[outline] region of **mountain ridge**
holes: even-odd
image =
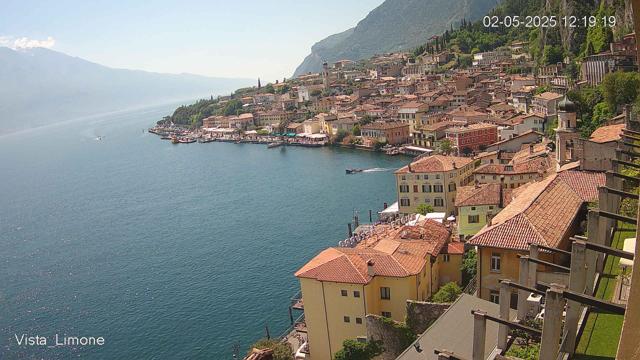
[[[363,19],[359,21],[355,27],[333,35],[319,41],[312,46],[311,52],[295,70],[294,77],[310,72],[316,72],[320,70],[322,62],[326,61],[331,62],[344,59],[357,60],[368,58],[376,54],[406,50],[417,46],[425,42],[431,36],[440,34],[453,25],[457,25],[462,19],[473,20],[483,16],[498,4],[499,0],[386,0],[381,5],[374,9]]]
[[[15,50],[5,47],[0,47],[0,81],[3,85],[0,89],[0,133],[11,132],[90,115],[150,104],[168,103],[174,101],[191,100],[201,97],[228,93],[239,87],[251,84],[254,80],[210,77],[192,74],[168,74],[138,70],[113,68],[49,49],[38,48]]]

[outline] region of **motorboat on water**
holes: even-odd
[[[284,142],[279,141],[277,142],[273,142],[268,144],[267,147],[269,148],[273,148],[278,147],[284,144],[282,143]]]
[[[363,169],[353,168],[349,169],[346,169],[346,174],[352,174],[359,173],[364,171]]]

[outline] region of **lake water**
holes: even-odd
[[[216,143],[175,145],[142,131],[173,109],[171,105],[92,118],[0,137],[0,359],[26,358],[173,359],[232,359],[232,345],[238,344],[243,354],[251,342],[263,336],[266,324],[275,337],[288,327],[288,300],[299,288],[293,273],[320,250],[343,239],[355,208],[367,222],[369,209],[379,211],[384,202],[393,203],[395,195],[393,171],[378,171],[346,176],[344,170],[350,167],[392,169],[404,165],[408,159],[352,150],[330,148],[312,149],[291,147],[268,149],[264,145]],[[44,335],[51,345],[54,335],[105,337],[105,346],[57,348],[18,346],[13,334]]]

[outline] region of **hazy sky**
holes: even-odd
[[[215,0],[150,1],[132,0],[57,0],[53,1],[1,0],[0,5],[0,45],[14,47],[43,46],[112,67],[139,69],[151,71],[177,73],[185,72],[212,76],[262,78],[268,81],[291,76],[296,67],[310,51],[310,47],[317,41],[329,35],[351,28],[384,0],[259,0],[227,1]]]

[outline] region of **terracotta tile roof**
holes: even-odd
[[[464,243],[460,242],[451,242],[447,244],[446,253],[449,254],[464,254]]]
[[[368,271],[368,263],[372,263],[374,276],[403,277],[419,274],[432,256],[436,256],[449,248],[446,245],[451,235],[450,230],[444,225],[433,220],[427,219],[414,226],[407,225],[399,227],[394,227],[390,225],[379,225],[371,236],[363,241],[354,248],[340,247],[325,249],[296,272],[294,276],[325,281],[359,284],[365,284],[371,281],[372,277]]]
[[[583,205],[588,202],[597,200],[597,187],[605,185],[605,173],[586,172],[569,170],[554,174],[543,180],[529,185],[517,192],[515,197],[509,205],[492,219],[491,223],[468,241],[472,245],[520,250],[528,250],[528,243],[535,243],[551,247],[558,247],[570,228]]]
[[[491,184],[486,184],[466,186],[459,187],[456,194],[455,207],[485,205],[498,205],[500,202],[500,194],[502,194],[503,202],[504,206],[508,205],[511,199],[511,189],[501,189],[501,184],[497,183],[489,183]]]
[[[550,100],[559,99],[563,97],[563,95],[561,94],[556,93],[552,92],[546,92],[536,95],[536,97],[542,99],[546,100]]]
[[[614,125],[603,126],[596,129],[592,134],[590,138],[590,141],[598,143],[603,143],[620,140],[621,136],[622,130],[625,129],[625,124],[616,124]]]
[[[413,162],[411,164],[401,168],[395,172],[397,174],[415,172],[419,173],[442,172],[452,171],[454,168],[462,168],[474,160],[471,158],[437,155],[431,155],[433,156],[424,157]]]

